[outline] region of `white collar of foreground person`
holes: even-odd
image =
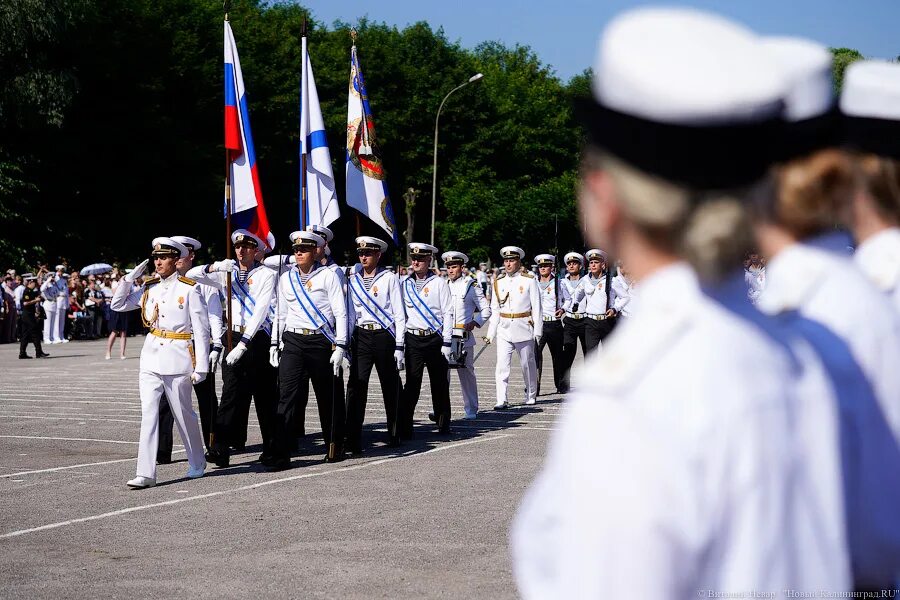
[[[855,256],[856,262],[881,291],[890,291],[900,286],[900,228],[889,228],[872,236],[858,246]]]
[[[837,255],[801,242],[794,242],[769,259],[766,270],[766,288],[760,296],[757,306],[762,312],[770,314],[779,314],[786,311],[799,309],[815,294],[821,280],[843,259]]]

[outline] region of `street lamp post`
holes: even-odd
[[[430,243],[434,246],[435,230],[436,199],[437,197],[437,163],[438,141],[438,127],[440,114],[443,107],[448,98],[455,92],[460,89],[483,78],[483,73],[477,73],[468,79],[467,81],[451,90],[443,99],[439,107],[435,121],[434,144],[433,182],[432,197],[431,236]]]

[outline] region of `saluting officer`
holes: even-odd
[[[310,379],[315,391],[323,437],[327,448],[326,462],[336,462],[344,459],[344,432],[346,417],[343,382],[340,375],[343,361],[347,360],[347,316],[345,300],[341,285],[334,271],[320,265],[315,259],[316,252],[326,244],[324,238],[309,231],[295,231],[290,236],[297,264],[282,274],[278,286],[279,298],[275,340],[280,339],[280,346],[274,345],[270,347],[270,363],[279,368],[280,390],[274,440],[274,458],[269,465],[270,470],[282,470],[290,467],[290,453],[295,444],[297,423],[302,423],[308,400]],[[295,411],[299,411],[299,419],[295,422]]]
[[[60,269],[65,268],[61,265],[57,265],[58,270],[55,275],[48,272],[39,288],[43,298],[43,305],[45,316],[43,327],[43,344],[53,344],[61,342],[58,334],[58,319],[57,298],[60,294],[58,281],[62,279]]]
[[[463,397],[465,414],[464,419],[470,420],[476,418],[479,409],[477,383],[474,365],[474,352],[475,340],[473,330],[484,325],[490,318],[491,309],[480,285],[472,277],[463,275],[463,268],[468,262],[468,256],[461,252],[449,251],[442,255],[449,277],[448,284],[451,292],[454,329],[453,336],[463,338],[462,347],[466,349],[464,364],[457,368]]]
[[[573,295],[572,302],[578,304],[584,310],[585,322],[586,353],[591,351],[598,347],[603,339],[611,332],[615,324],[616,311],[613,307],[616,297],[615,292],[611,284],[611,276],[607,268],[607,256],[605,252],[597,248],[589,250],[586,254],[589,266],[589,273]]]
[[[206,307],[200,289],[192,279],[178,275],[175,261],[188,255],[187,247],[171,238],[158,237],[152,243],[156,276],[145,281],[142,288],[132,292],[132,282],[144,272],[149,261],[145,260],[126,276],[113,295],[110,307],[117,312],[139,309],[142,320],[149,329],[141,352],[139,382],[142,414],[136,477],[126,484],[133,488],[146,488],[156,484],[156,456],[157,452],[159,403],[164,396],[169,402],[190,466],[187,477],[194,478],[203,476],[206,465],[197,414],[192,409],[191,386],[206,379],[209,362],[209,325]]]
[[[548,254],[540,254],[534,258],[538,266],[538,284],[540,291],[542,310],[543,332],[540,341],[536,347],[535,359],[537,370],[537,394],[540,394],[543,360],[543,350],[545,346],[549,346],[553,367],[554,384],[558,393],[565,393],[564,377],[566,365],[563,353],[563,326],[560,320],[571,300],[567,293],[567,288],[561,284],[553,271],[555,263],[555,256]]]
[[[543,326],[540,292],[534,275],[521,267],[525,251],[517,246],[505,246],[501,251],[505,271],[497,276],[493,283],[493,296],[491,300],[491,315],[487,341],[492,344],[496,339],[497,349],[496,382],[497,392],[496,410],[509,408],[507,391],[513,351],[518,355],[526,385],[526,405],[536,404],[537,392],[537,369],[535,361],[535,342],[540,343]]]
[[[427,366],[431,388],[434,418],[441,433],[450,433],[449,363],[451,355],[451,336],[453,324],[452,301],[450,290],[446,280],[435,274],[431,268],[433,259],[439,250],[432,245],[423,243],[410,243],[408,247],[411,261],[410,273],[402,282],[401,289],[407,318],[406,325],[405,362],[408,369],[404,394],[404,409],[401,424],[401,436],[409,438],[413,433],[414,413],[421,389],[423,371]]]
[[[265,464],[272,458],[272,444],[277,392],[274,369],[269,365],[269,352],[271,324],[269,311],[275,287],[276,274],[256,259],[257,251],[267,246],[261,239],[246,229],[236,229],[231,236],[237,261],[229,259],[191,268],[187,275],[228,294],[228,274],[231,273],[231,297],[232,335],[239,340],[226,357],[222,370],[223,388],[214,429],[214,443],[209,455],[218,467],[227,467],[230,463],[230,447],[246,439],[246,420],[241,417],[253,397],[263,443],[263,452],[258,459]]]
[[[568,252],[564,258],[566,276],[560,281],[565,295],[569,300],[568,306],[564,307],[565,313],[562,319],[563,329],[562,367],[563,371],[561,392],[566,393],[569,389],[569,376],[577,351],[577,347],[580,340],[583,355],[587,353],[587,348],[583,304],[576,303],[572,298],[584,282],[581,272],[584,266],[584,257],[576,252]]]
[[[222,343],[223,326],[222,315],[222,303],[219,290],[212,286],[198,283],[202,295],[207,309],[210,331],[209,371],[205,380],[192,386],[197,399],[201,426],[204,440],[207,450],[211,450],[210,433],[216,416],[218,401],[216,394],[214,374],[217,370],[223,348]],[[174,421],[168,402],[160,402],[159,443],[157,454],[157,463],[163,464],[170,463],[173,446],[173,431]],[[176,269],[180,275],[185,276],[192,267],[196,251],[203,246],[197,239],[185,236],[173,236],[170,238],[188,247],[188,256],[178,259]]]
[[[388,244],[378,238],[363,236],[355,239],[361,267],[348,281],[351,311],[349,316],[351,336],[350,351],[352,358],[348,383],[347,448],[353,454],[362,454],[361,434],[364,421],[369,379],[374,364],[381,384],[387,421],[388,441],[395,446],[399,440],[399,428],[397,417],[400,400],[399,370],[404,369],[404,350],[406,321],[397,274],[377,265]]]

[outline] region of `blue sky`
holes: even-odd
[[[402,27],[418,21],[427,21],[435,30],[442,25],[448,38],[470,48],[483,41],[498,40],[510,45],[517,43],[530,46],[545,64],[551,65],[562,79],[567,79],[592,64],[598,32],[613,16],[630,7],[660,3],[640,0],[542,0],[375,0],[306,0],[301,3],[310,9],[316,19],[330,25],[336,20],[354,23],[361,17]],[[900,55],[900,0],[691,0],[686,2],[667,3],[692,6],[713,10],[735,19],[763,34],[801,35],[831,46],[855,48],[868,57],[893,58]]]

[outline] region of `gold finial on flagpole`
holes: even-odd
[[[227,21],[229,20],[229,8],[230,0],[224,0],[223,3],[223,10],[225,14],[224,18],[226,22]]]
[[[350,32],[350,36],[354,47],[358,36],[358,32],[355,28],[351,28]]]

